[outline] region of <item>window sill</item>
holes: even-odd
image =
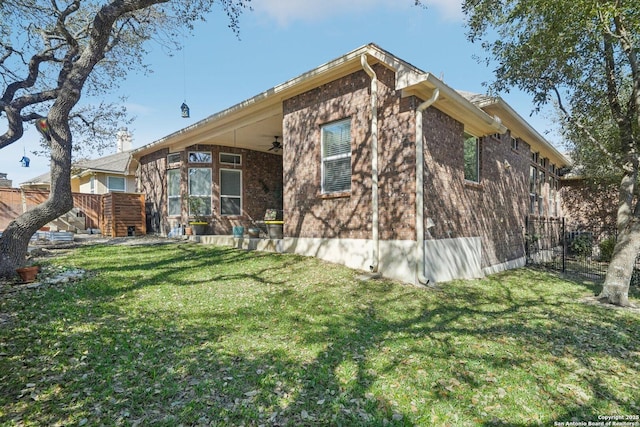
[[[481,191],[483,191],[483,185],[481,184],[482,183],[465,180],[464,184],[466,188]]]
[[[351,196],[351,191],[344,191],[346,192],[326,193],[320,193],[317,197],[320,199],[332,199],[343,198],[347,198]]]

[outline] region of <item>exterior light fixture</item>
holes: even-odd
[[[180,105],[182,119],[183,118],[189,118],[190,116],[190,110],[188,106],[184,101],[181,106]]]

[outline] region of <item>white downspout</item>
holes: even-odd
[[[423,129],[423,112],[437,100],[439,96],[439,90],[437,87],[433,92],[431,98],[423,102],[417,107],[415,119],[416,139],[416,234],[417,256],[417,279],[420,284],[425,285],[429,283],[429,279],[426,278],[424,272],[425,267],[424,228],[424,152]]]
[[[379,205],[378,184],[379,180],[378,173],[378,134],[377,111],[377,99],[378,95],[377,84],[377,75],[368,63],[366,54],[361,54],[361,64],[364,69],[371,79],[371,145],[372,167],[372,237],[373,243],[372,264],[369,269],[374,273],[378,272],[379,264]]]

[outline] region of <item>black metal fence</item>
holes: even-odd
[[[615,228],[601,227],[586,228],[582,226],[567,224],[564,218],[546,218],[528,217],[526,223],[526,248],[527,264],[538,265],[568,273],[576,274],[586,279],[597,280],[604,279],[615,245],[617,232]],[[640,286],[640,257],[636,262],[635,272],[632,281],[633,285]]]

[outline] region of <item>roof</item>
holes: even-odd
[[[131,160],[131,151],[126,151],[117,153],[91,160],[78,161],[73,167],[75,169],[81,169],[85,171],[95,172],[116,173],[125,174],[128,170]]]
[[[85,160],[72,164],[72,172],[73,176],[83,176],[89,173],[106,173],[127,175],[131,161],[131,151],[126,151],[90,160]],[[20,186],[46,185],[50,184],[51,179],[49,171],[20,184]]]
[[[469,99],[434,76],[393,55],[374,44],[367,44],[270,89],[153,142],[134,150],[132,154],[135,159],[166,147],[170,152],[181,151],[186,147],[198,144],[221,145],[263,151],[268,151],[274,136],[282,136],[283,110],[282,101],[362,69],[362,57],[371,65],[380,64],[394,71],[396,76],[395,89],[401,92],[402,96],[415,96],[424,100],[429,99],[437,89],[440,94],[432,106],[464,124],[466,131],[478,136],[503,133],[512,125],[531,146],[541,147],[540,151],[549,152],[559,165],[561,154],[503,101],[492,108],[484,108],[478,99]]]
[[[513,137],[522,139],[526,142],[530,144],[532,151],[537,151],[544,157],[548,158],[555,164],[561,166],[571,165],[571,160],[552,145],[508,104],[502,98],[469,92],[460,91],[458,92],[472,103],[488,113],[500,117],[502,122],[510,131]]]

